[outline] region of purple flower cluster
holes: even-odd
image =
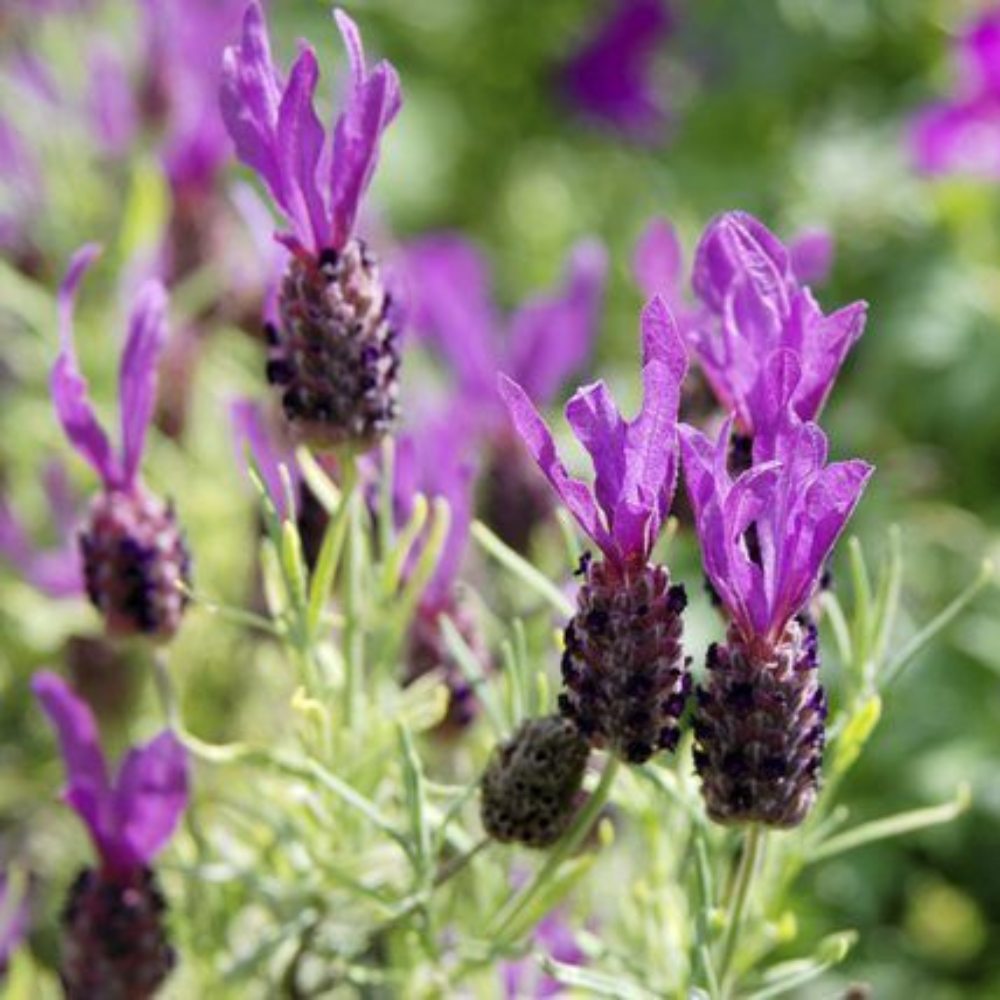
[[[909,140],[917,169],[931,175],[964,174],[994,179],[1000,178],[1000,7],[994,6],[986,10],[962,32],[956,47],[958,80],[953,97],[925,107],[912,122]]]
[[[665,568],[649,561],[668,511],[681,458],[706,572],[729,624],[726,644],[709,650],[707,683],[699,687],[695,718],[696,760],[709,813],[716,821],[794,825],[803,819],[815,795],[821,758],[826,699],[816,680],[818,656],[815,628],[803,613],[818,587],[824,566],[872,471],[864,461],[827,463],[827,438],[815,422],[848,350],[863,330],[866,306],[859,302],[826,316],[802,280],[802,272],[821,271],[828,255],[826,240],[812,235],[797,260],[763,225],[745,213],[728,213],[710,223],[695,254],[692,305],[680,296],[680,249],[670,227],[660,223],[646,235],[636,259],[641,284],[661,289],[676,304],[681,323],[675,323],[662,296],[654,296],[643,313],[643,406],[634,421],[623,420],[603,383],[584,387],[567,403],[567,420],[595,466],[594,488],[568,474],[550,432],[517,383],[501,376],[500,389],[515,428],[562,501],[601,553],[601,559],[584,558],[577,613],[566,629],[561,707],[585,737],[632,763],[641,763],[658,749],[674,749],[691,684],[681,646],[681,617],[686,601],[682,587],[670,584]],[[698,363],[728,418],[716,439],[676,420],[688,354]],[[734,427],[744,436],[741,448],[732,448]]]

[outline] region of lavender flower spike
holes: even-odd
[[[731,212],[718,217],[707,227],[696,254],[691,284],[706,308],[689,333],[689,343],[722,406],[736,413],[740,432],[752,437],[757,429],[751,398],[766,359],[776,350],[789,349],[799,356],[802,374],[792,403],[800,420],[814,420],[818,416],[847,353],[864,330],[867,305],[858,301],[825,316],[810,292],[797,278],[790,253],[768,229],[747,213]]]
[[[101,866],[83,870],[72,887],[63,915],[64,929],[60,972],[66,994],[71,999],[99,996],[151,997],[175,964],[175,955],[166,938],[163,917],[166,904],[149,865],[170,840],[189,801],[187,753],[173,735],[166,731],[147,744],[129,751],[113,780],[99,744],[96,722],[87,705],[56,675],[44,672],[37,674],[31,687],[57,732],[69,780],[64,798],[86,825],[97,850]]]
[[[267,371],[269,382],[281,388],[284,413],[300,436],[315,445],[332,449],[347,445],[365,450],[382,438],[396,416],[398,358],[395,333],[388,320],[390,301],[373,255],[353,233],[356,217],[377,163],[381,136],[401,108],[396,70],[383,61],[368,72],[357,27],[341,10],[334,13],[351,63],[352,81],[345,106],[328,139],[312,105],[319,71],[314,51],[304,44],[285,84],[274,67],[261,8],[255,1],[246,8],[241,43],[225,50],[221,94],[222,115],[241,160],[260,175],[292,229],[279,237],[292,251],[279,296],[279,323],[269,329],[271,355]]]
[[[53,370],[51,386],[56,412],[66,434],[78,453],[95,469],[105,489],[95,497],[79,541],[88,596],[104,618],[109,633],[121,635],[143,634],[154,639],[169,639],[178,629],[186,600],[178,585],[189,578],[189,557],[172,508],[148,492],[140,480],[139,469],[155,401],[157,363],[166,338],[166,294],[160,282],[148,281],[141,287],[132,311],[120,368],[121,453],[115,452],[90,402],[87,383],[80,372],[74,348],[73,315],[75,296],[82,277],[100,250],[92,244],[75,253],[59,292],[60,353]]]
[[[666,569],[648,562],[670,506],[676,481],[678,461],[676,422],[680,389],[687,365],[684,346],[664,302],[654,297],[642,314],[644,402],[637,418],[625,422],[602,381],[578,391],[566,408],[568,422],[592,459],[596,475],[593,488],[569,476],[556,451],[551,433],[517,384],[501,376],[500,391],[519,434],[561,499],[602,553],[603,560],[585,560],[586,579],[578,598],[578,611],[567,628],[563,675],[568,690],[561,698],[562,710],[595,746],[609,746],[625,760],[640,764],[659,748],[673,749],[679,736],[676,726],[690,683],[680,651],[681,613],[687,601],[682,586],[671,587]]]
[[[721,823],[758,822],[781,827],[796,826],[810,810],[817,791],[824,736],[825,695],[816,678],[819,656],[815,626],[798,617],[818,587],[825,562],[862,493],[873,468],[859,460],[826,464],[827,440],[818,426],[798,420],[792,404],[802,375],[795,354],[777,351],[767,362],[762,388],[770,421],[754,442],[754,466],[734,479],[728,469],[732,417],[715,443],[691,427],[680,427],[685,476],[701,543],[705,571],[730,620],[726,643],[709,648],[707,685],[698,691],[695,759],[710,817]]]

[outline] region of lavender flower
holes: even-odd
[[[157,281],[146,282],[140,289],[133,308],[120,370],[121,454],[117,456],[98,421],[76,359],[73,335],[73,311],[76,292],[84,273],[100,250],[91,244],[75,254],[59,292],[61,350],[52,374],[52,393],[58,417],[72,445],[100,476],[104,488],[94,499],[79,539],[87,594],[103,617],[110,635],[142,634],[157,640],[169,639],[179,627],[186,600],[179,585],[189,580],[189,556],[171,505],[150,494],[140,480],[139,468],[155,400],[156,366],[166,335],[166,293]]]
[[[551,511],[551,497],[535,470],[511,439],[510,427],[495,390],[497,371],[507,371],[542,405],[548,405],[567,378],[583,365],[590,354],[602,301],[607,265],[603,248],[593,240],[580,242],[569,257],[560,290],[530,299],[505,320],[495,308],[488,265],[476,247],[456,234],[438,234],[418,240],[408,248],[402,270],[406,279],[410,324],[445,356],[452,369],[469,418],[482,435],[485,453],[481,502],[482,516],[511,547],[526,552],[533,530]]]
[[[969,25],[958,41],[956,54],[960,78],[955,93],[951,99],[932,104],[920,112],[913,121],[910,132],[910,144],[915,163],[919,170],[932,175],[965,174],[993,179],[1000,179],[1000,6],[988,9]]]
[[[582,113],[640,141],[653,141],[660,136],[668,120],[668,112],[651,76],[651,64],[673,29],[673,18],[665,0],[619,0],[609,17],[600,24],[592,36],[571,60],[564,72],[564,85],[569,99]]]
[[[596,475],[594,489],[571,477],[557,455],[552,435],[518,384],[501,375],[500,390],[518,433],[563,502],[601,552],[603,559],[584,559],[581,569],[586,579],[578,595],[578,611],[566,629],[563,677],[568,689],[561,698],[561,709],[595,746],[607,746],[628,762],[641,763],[659,748],[674,749],[679,733],[675,722],[682,712],[690,682],[680,648],[681,613],[687,601],[681,585],[671,586],[666,568],[648,562],[673,498],[678,464],[676,421],[681,386],[687,363],[683,344],[664,302],[654,297],[642,314],[644,400],[638,417],[628,422],[622,418],[602,381],[579,390],[566,407],[567,420],[592,459]]]
[[[532,957],[527,957],[520,960],[505,962],[502,970],[506,1000],[545,1000],[565,995],[566,989],[558,981],[540,971]],[[578,944],[564,913],[558,909],[550,912],[537,924],[533,934],[533,943],[544,950],[553,959],[565,965],[582,966],[586,965],[586,956]]]
[[[444,724],[447,731],[457,731],[471,724],[479,713],[474,691],[444,640],[441,628],[442,615],[449,618],[484,669],[490,669],[490,658],[477,618],[457,587],[458,575],[467,546],[472,516],[472,486],[476,467],[470,457],[473,421],[464,400],[458,399],[446,404],[437,413],[424,417],[410,432],[399,440],[396,453],[394,495],[397,519],[403,524],[411,517],[413,500],[418,491],[429,497],[441,497],[448,502],[451,516],[447,535],[437,569],[422,596],[410,626],[405,655],[407,684],[434,670],[441,673],[450,695]]]
[[[304,45],[284,86],[272,62],[263,16],[258,3],[251,3],[245,14],[241,44],[225,51],[221,97],[223,118],[242,161],[257,171],[292,228],[280,236],[292,252],[280,291],[278,324],[269,331],[271,355],[267,370],[269,382],[281,387],[284,412],[299,436],[318,446],[368,448],[384,435],[397,416],[398,339],[389,318],[390,301],[373,255],[353,233],[360,203],[375,170],[381,136],[401,107],[398,80],[394,69],[384,61],[368,72],[357,27],[341,10],[334,13],[351,61],[352,80],[345,108],[336,123],[330,144],[312,106],[319,71],[313,49]],[[325,195],[318,180],[320,169],[328,173]]]
[[[166,937],[163,919],[166,905],[150,865],[172,836],[188,802],[188,765],[185,750],[171,733],[165,731],[149,743],[129,751],[113,780],[100,746],[95,720],[86,705],[56,675],[44,672],[35,676],[32,689],[57,732],[69,780],[64,799],[83,821],[95,845],[100,865],[82,871],[73,886],[63,914],[64,929],[60,972],[67,998],[76,999],[122,995],[139,1000],[152,996],[175,964],[175,955]]]
[[[804,374],[796,354],[780,350],[767,359],[758,412],[768,414],[753,444],[754,466],[734,479],[728,469],[732,416],[714,444],[695,428],[680,426],[685,477],[701,543],[705,571],[730,621],[726,644],[709,649],[707,686],[698,690],[696,761],[709,814],[718,822],[759,822],[776,826],[794,826],[803,820],[816,795],[824,734],[825,696],[816,679],[819,657],[815,627],[795,620],[819,585],[824,563],[860,497],[873,468],[859,460],[826,464],[827,440],[817,425],[800,421],[794,408]]]
[[[0,983],[7,971],[12,956],[28,933],[30,921],[30,913],[27,896],[15,898],[7,874],[0,872]]]

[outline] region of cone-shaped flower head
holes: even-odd
[[[680,644],[685,597],[683,586],[671,586],[668,571],[648,562],[670,507],[677,475],[678,453],[676,423],[680,389],[686,369],[686,352],[669,312],[660,298],[653,298],[642,314],[644,399],[638,417],[624,421],[603,382],[579,390],[566,407],[567,420],[592,459],[596,475],[593,489],[570,476],[558,457],[552,435],[519,386],[502,376],[500,389],[518,433],[562,500],[603,554],[603,560],[586,559],[576,614],[567,626],[562,671],[567,690],[560,698],[560,708],[594,746],[607,746],[628,763],[642,763],[659,749],[674,749],[679,733],[675,721],[682,711],[690,683]]]
[[[77,814],[89,832],[103,867],[122,871],[147,867],[171,839],[188,801],[188,764],[186,752],[173,734],[165,731],[147,744],[129,750],[113,779],[99,742],[97,724],[88,706],[56,675],[46,672],[36,674],[31,687],[57,733],[68,777],[64,800]]]
[[[955,95],[950,99],[930,105],[918,114],[911,127],[910,142],[916,167],[925,173],[939,175],[958,173],[996,179],[1000,178],[1000,6],[993,6],[982,13],[960,36],[956,49],[959,78]]]
[[[120,368],[119,401],[121,420],[121,450],[116,452],[97,417],[89,396],[87,383],[79,369],[74,347],[73,308],[79,282],[99,251],[93,244],[76,252],[59,291],[60,353],[52,374],[51,389],[57,415],[73,447],[97,471],[105,488],[94,500],[80,538],[84,578],[91,601],[101,613],[111,634],[142,634],[155,639],[168,639],[178,629],[186,600],[178,584],[189,580],[189,557],[172,508],[147,491],[140,480],[140,468],[147,432],[155,405],[157,364],[166,338],[166,294],[160,282],[150,280],[141,287],[132,310]]]
[[[567,828],[578,805],[590,747],[569,721],[557,715],[526,720],[512,737],[496,747],[480,783],[482,821],[487,833],[501,843],[517,842],[529,847],[544,848],[554,843]]]
[[[709,815],[719,823],[758,822],[780,827],[797,826],[809,811],[817,792],[824,737],[826,698],[817,678],[819,655],[815,627],[800,617],[820,582],[826,560],[858,500],[873,469],[859,460],[826,464],[827,440],[818,426],[798,420],[793,404],[801,373],[795,354],[777,351],[768,361],[755,403],[761,422],[753,442],[753,466],[735,478],[729,470],[731,417],[716,443],[691,427],[680,427],[685,477],[700,539],[706,573],[730,621],[726,643],[709,648],[707,684],[697,691],[695,759]]]
[[[847,353],[864,330],[867,306],[859,301],[825,316],[810,291],[798,281],[789,251],[768,229],[747,213],[731,212],[717,217],[708,227],[697,249],[692,278],[693,287],[705,309],[690,328],[688,341],[720,403],[727,412],[736,412],[740,432],[753,437],[759,416],[753,410],[754,390],[766,361],[775,351],[785,349],[797,353],[802,371],[792,402],[796,415],[805,422],[817,419]]]
[[[312,105],[319,71],[314,51],[304,44],[286,82],[282,82],[272,60],[263,16],[258,3],[251,3],[245,14],[241,43],[225,50],[221,96],[223,117],[241,160],[258,173],[292,229],[280,237],[292,252],[279,295],[278,322],[269,332],[271,352],[267,379],[281,388],[284,412],[299,436],[320,447],[370,448],[388,429],[396,415],[398,360],[395,332],[389,321],[390,301],[373,255],[353,233],[360,204],[375,171],[381,138],[400,108],[399,83],[394,69],[384,61],[368,71],[357,27],[341,10],[334,13],[350,59],[351,81],[345,105],[328,139]]]
[[[459,236],[445,233],[425,237],[410,245],[403,261],[410,325],[443,354],[454,374],[457,391],[485,446],[480,506],[484,520],[512,547],[525,552],[534,528],[552,511],[551,493],[521,449],[512,447],[510,426],[495,390],[498,371],[508,372],[540,406],[549,403],[566,380],[586,362],[591,350],[602,300],[606,273],[606,256],[600,244],[592,240],[581,241],[570,254],[560,288],[527,301],[508,317],[501,317],[495,307],[488,264],[475,246]]]
[[[668,120],[668,111],[652,77],[652,62],[673,30],[673,18],[665,0],[618,0],[612,12],[565,68],[564,82],[569,98],[582,113],[639,141],[650,141],[658,139]]]

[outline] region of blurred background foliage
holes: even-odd
[[[883,550],[887,525],[901,525],[906,558],[905,618],[922,623],[965,585],[982,556],[1000,554],[1000,191],[984,181],[921,179],[911,169],[904,140],[907,116],[950,84],[950,36],[980,4],[918,0],[671,0],[678,22],[655,67],[673,119],[664,140],[640,146],[582,121],[560,97],[557,72],[602,7],[596,0],[375,0],[345,4],[362,26],[369,49],[391,59],[400,71],[407,105],[387,141],[372,203],[387,246],[432,229],[458,228],[482,243],[495,265],[499,298],[509,305],[555,280],[568,247],[581,235],[598,234],[611,250],[612,283],[592,369],[634,396],[638,293],[629,268],[634,242],[652,215],[675,221],[690,251],[711,215],[729,208],[748,209],[785,238],[804,225],[828,226],[837,241],[833,274],[818,296],[827,309],[860,297],[871,303],[867,332],[849,359],[824,419],[836,457],[865,456],[879,468],[853,527],[871,551]],[[861,850],[814,870],[798,887],[795,905],[812,936],[856,926],[861,939],[822,996],[855,981],[871,982],[876,997],[995,998],[1000,988],[1000,595],[988,590],[894,686],[872,743],[844,793],[862,819],[948,798],[963,780],[973,787],[973,808],[951,825]],[[65,119],[31,123],[45,162],[45,187],[34,230],[41,282],[52,288],[70,251],[85,239],[101,238],[110,252],[82,296],[82,351],[99,399],[109,400],[115,362],[103,302],[115,301],[114,266],[154,241],[170,206],[149,148],[114,163],[102,159],[71,112]],[[258,385],[256,348],[231,329],[212,340],[196,376],[195,407],[183,453],[166,438],[152,441],[153,485],[175,495],[198,558],[198,588],[240,604],[247,600],[251,506],[225,429],[224,408],[232,393]],[[63,637],[91,621],[86,608],[47,603],[5,572],[0,607],[0,844],[56,809],[39,790],[58,787],[57,765],[45,752],[37,713],[25,694],[31,670],[55,657]],[[52,454],[68,455],[50,412],[45,383],[56,343],[50,299],[7,266],[1,283],[2,383],[0,459],[5,489],[43,536],[46,523],[38,468]],[[269,719],[278,685],[265,656],[247,656],[246,636],[201,613],[192,616],[175,651],[191,729],[219,739]],[[66,23],[54,18],[32,28],[32,43],[72,90],[81,80],[73,33],[83,24],[121,46],[135,28],[129,4],[107,3]],[[277,47],[287,57],[299,35],[313,41],[329,82],[343,61],[325,3],[275,0],[270,11]],[[189,282],[173,304],[181,317],[213,286]],[[691,552],[681,548],[687,579],[698,578]],[[232,497],[246,495],[245,517],[234,520]],[[74,479],[89,482],[70,458]]]

